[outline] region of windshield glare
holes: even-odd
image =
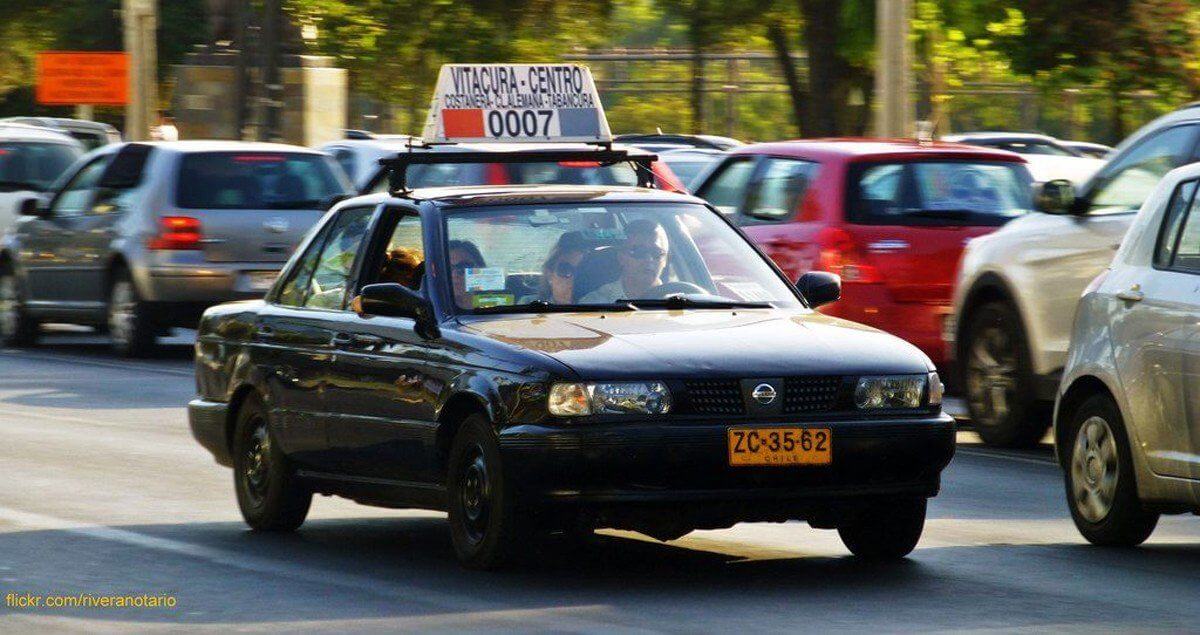
[[[706,303],[770,303],[763,306],[801,306],[789,287],[736,232],[707,208],[693,204],[649,204],[617,203],[490,207],[451,211],[447,219],[447,250],[455,304],[462,310],[509,308],[537,311],[539,304],[601,306],[628,300],[647,302],[681,295],[701,306]]]
[[[337,195],[350,193],[348,185],[338,177],[331,159],[322,155],[279,152],[227,152],[223,153],[193,153],[183,157],[179,173],[177,203],[179,207],[190,209],[317,209]]]
[[[82,153],[75,147],[59,143],[13,142],[0,142],[0,191],[18,189],[44,190],[72,164]]]

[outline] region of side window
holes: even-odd
[[[103,215],[119,213],[129,209],[135,205],[146,164],[153,150],[151,146],[140,144],[129,144],[115,155],[108,165],[96,188],[96,195],[89,208],[88,213],[94,215]]]
[[[326,225],[321,229],[321,233],[310,242],[306,251],[289,275],[288,280],[283,286],[276,300],[277,304],[294,307],[299,307],[303,306],[310,283],[312,275],[325,242],[333,224]]]
[[[1185,125],[1166,129],[1144,140],[1106,168],[1103,182],[1099,184],[1091,198],[1089,213],[1097,214],[1129,212],[1137,210],[1151,193],[1159,181],[1168,171],[1185,163],[1189,158],[1196,143],[1197,125]]]
[[[420,289],[425,270],[425,259],[422,234],[422,225],[418,215],[407,213],[399,217],[384,248],[384,252],[377,257],[367,261],[367,266],[372,267],[373,271],[364,273],[364,284],[373,282],[401,284],[414,290]]]
[[[766,220],[783,220],[792,217],[816,173],[817,163],[792,159],[771,158],[767,160],[766,166],[750,191],[745,208],[747,215]]]
[[[374,208],[356,208],[341,211],[323,246],[314,268],[303,307],[340,310],[344,307],[346,292],[361,245],[366,236],[366,230]]]
[[[1200,273],[1200,209],[1197,205],[1196,197],[1192,196],[1177,236],[1174,241],[1174,249],[1169,258],[1168,268],[1185,271],[1191,273]],[[1195,189],[1194,182],[1191,189]]]
[[[718,169],[718,173],[704,185],[698,195],[708,201],[711,205],[724,214],[734,214],[740,209],[745,198],[748,185],[756,163],[752,158],[734,160]]]
[[[1179,234],[1180,225],[1185,217],[1185,213],[1192,204],[1197,185],[1197,181],[1188,181],[1180,184],[1176,189],[1169,203],[1159,236],[1159,241],[1155,251],[1154,266],[1161,268],[1169,268],[1172,263]]]
[[[58,217],[67,217],[83,215],[89,208],[94,194],[106,167],[109,156],[95,158],[72,177],[54,199],[50,207],[52,215]]]

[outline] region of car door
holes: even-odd
[[[330,379],[327,400],[337,416],[330,419],[329,440],[346,461],[345,470],[357,476],[401,481],[411,485],[428,480],[436,430],[436,398],[449,378],[436,362],[436,345],[418,336],[411,318],[350,315],[335,337],[336,358]],[[422,222],[416,211],[408,208],[388,208],[381,220],[378,238],[372,242],[371,253],[365,260],[358,287],[375,282],[401,282],[409,277],[398,274],[387,262],[401,250],[418,257],[405,262],[424,261]]]
[[[99,183],[112,155],[104,154],[93,158],[79,168],[51,198],[47,215],[28,224],[21,258],[26,271],[31,306],[67,307],[78,298],[80,283],[77,279],[78,257],[76,243],[83,218],[91,208]]]
[[[1126,263],[1111,272],[1105,286],[1115,290],[1111,320],[1113,348],[1118,372],[1125,391],[1133,437],[1145,450],[1151,469],[1158,474],[1185,477],[1194,475],[1197,447],[1191,438],[1199,412],[1193,411],[1193,406],[1200,406],[1200,397],[1189,384],[1200,378],[1200,359],[1186,360],[1196,333],[1200,263],[1200,212],[1196,208],[1197,181],[1181,182],[1171,195],[1151,264]]]
[[[260,313],[255,335],[261,367],[266,378],[283,450],[304,468],[335,473],[342,462],[330,446],[327,431],[331,414],[327,405],[326,392],[334,360],[334,334],[340,331],[348,313],[344,310],[346,286],[366,235],[366,228],[374,212],[373,206],[342,210],[322,228],[287,274],[277,293]]]

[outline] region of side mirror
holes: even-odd
[[[1040,211],[1051,214],[1066,214],[1071,212],[1075,206],[1076,196],[1073,185],[1067,180],[1058,179],[1045,182],[1040,185],[1036,194],[1036,208]]]
[[[28,196],[20,199],[17,206],[18,213],[23,216],[46,216],[48,209],[45,204],[44,199],[40,196]]]
[[[352,300],[351,307],[359,316],[375,315],[393,317],[406,317],[414,320],[418,334],[429,339],[438,337],[439,333],[431,304],[423,295],[400,284],[394,283],[377,283],[364,286],[359,295]]]
[[[840,276],[832,273],[819,271],[811,271],[802,275],[796,283],[797,288],[803,296],[811,308],[815,308],[838,301],[841,295],[841,283]]]

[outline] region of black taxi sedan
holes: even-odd
[[[854,555],[898,559],[913,550],[922,532],[926,508],[954,451],[954,423],[941,409],[942,384],[929,360],[912,345],[882,332],[817,313],[812,308],[839,298],[838,278],[814,271],[793,285],[719,213],[697,198],[636,187],[510,186],[431,189],[360,197],[341,203],[309,234],[264,300],[224,304],[204,313],[196,345],[197,398],[188,405],[193,436],[222,464],[233,468],[237,501],[247,524],[259,530],[293,530],[303,523],[314,493],[343,496],[368,505],[446,510],[457,556],[470,567],[489,568],[509,561],[538,533],[622,527],[668,541],[694,529],[728,527],[739,522],[805,520],[814,527],[836,529]]]

